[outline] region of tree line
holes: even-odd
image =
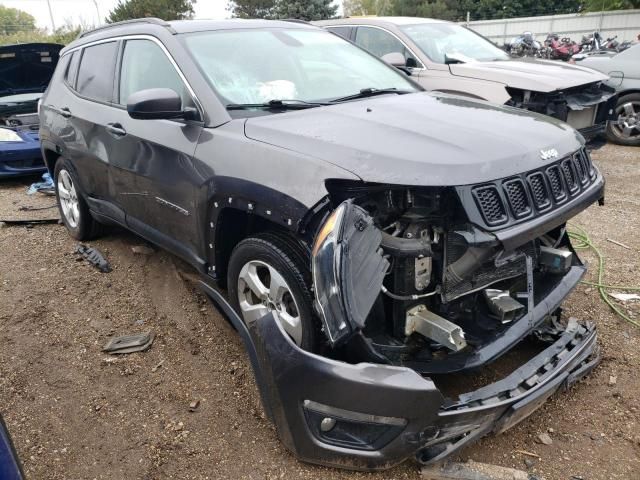
[[[344,16],[374,15],[411,16],[435,18],[446,20],[459,21],[465,20],[468,14],[471,20],[497,19],[586,12],[606,10],[617,10],[635,8],[640,8],[640,0],[343,0]],[[239,0],[244,3],[252,0]]]
[[[465,20],[468,14],[472,20],[508,18],[594,11],[640,8],[640,0],[342,0],[344,16],[381,15],[428,17],[456,21]],[[336,17],[339,5],[332,0],[228,0],[227,9],[231,16],[240,18],[295,19],[310,21]],[[66,44],[75,38],[80,31],[89,27],[67,25],[52,32],[37,27],[34,17],[21,10],[0,5],[0,45],[29,42],[50,42]],[[120,0],[104,21],[110,23],[144,17],[157,17],[167,20],[192,19],[196,0]]]
[[[640,0],[342,0],[344,16],[378,15],[428,17],[456,21],[466,20],[467,15],[474,20],[509,18],[595,11],[640,8]],[[228,9],[234,17],[247,18],[292,18],[304,20],[318,20],[334,17],[337,11],[337,5],[330,0],[229,0]]]

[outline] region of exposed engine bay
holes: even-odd
[[[601,82],[593,83],[570,88],[562,91],[557,91],[549,93],[507,88],[511,98],[506,104],[514,107],[521,108],[553,117],[566,122],[576,129],[583,130],[602,124],[613,118],[612,110],[615,106],[616,98],[615,89]]]
[[[360,188],[332,185],[332,201],[338,205],[318,235],[313,252],[313,266],[317,305],[329,342],[335,351],[344,352],[354,360],[408,366],[423,374],[442,373],[463,370],[477,365],[470,359],[501,337],[517,322],[529,322],[529,329],[542,322],[533,316],[534,305],[575,265],[581,265],[570,244],[563,224],[540,236],[507,250],[492,234],[470,223],[454,189],[365,185]]]

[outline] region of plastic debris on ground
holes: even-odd
[[[92,265],[99,269],[103,273],[108,273],[112,271],[109,263],[104,257],[102,253],[96,249],[82,244],[78,244],[74,252],[75,254],[79,255]]]
[[[449,462],[439,465],[434,465],[423,467],[421,471],[421,478],[431,480],[544,480],[543,477],[537,476],[521,470],[489,464],[477,462],[470,460],[465,463]]]
[[[37,182],[32,184],[29,188],[27,192],[28,195],[32,195],[38,192],[49,195],[55,195],[55,190],[53,180],[50,174],[47,172],[42,175],[42,182]]]
[[[640,300],[640,295],[636,294],[628,293],[611,293],[609,295],[617,300],[624,302],[630,301],[633,300]]]
[[[139,334],[133,334],[113,337],[107,342],[103,348],[103,351],[112,354],[124,354],[128,353],[141,352],[147,350],[154,341],[155,335],[152,331]]]

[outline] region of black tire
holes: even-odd
[[[263,262],[274,268],[284,279],[289,287],[299,314],[302,328],[301,342],[297,342],[291,337],[298,346],[307,351],[315,351],[318,344],[319,338],[319,323],[314,313],[311,289],[310,254],[307,248],[285,234],[271,232],[260,234],[243,240],[233,249],[228,267],[227,283],[229,295],[232,305],[242,319],[244,314],[241,309],[238,288],[238,281],[242,268],[251,261]]]
[[[54,183],[57,203],[60,216],[71,237],[77,240],[82,241],[93,239],[102,232],[102,226],[92,217],[87,204],[78,187],[77,177],[71,164],[65,158],[60,158],[56,163],[54,171]],[[77,219],[68,217],[63,208],[61,200],[58,180],[67,173],[75,189],[75,196],[77,200]]]
[[[637,113],[636,116],[639,122],[634,130],[632,130],[633,136],[629,137],[624,136],[623,133],[610,123],[608,124],[606,132],[608,140],[615,143],[628,146],[640,146],[640,93],[631,93],[633,94],[624,95],[619,98],[615,108],[616,114],[616,120],[618,120],[619,116],[623,113],[624,105],[631,102],[634,106]]]

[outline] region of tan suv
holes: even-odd
[[[364,17],[323,21],[315,23],[347,39],[391,64],[411,74],[411,78],[428,90],[451,93],[518,107],[552,116],[568,123],[590,139],[603,132],[616,104],[615,90],[603,84],[608,76],[590,69],[559,62],[527,58],[512,58],[488,40],[462,25],[433,19],[406,17]]]

